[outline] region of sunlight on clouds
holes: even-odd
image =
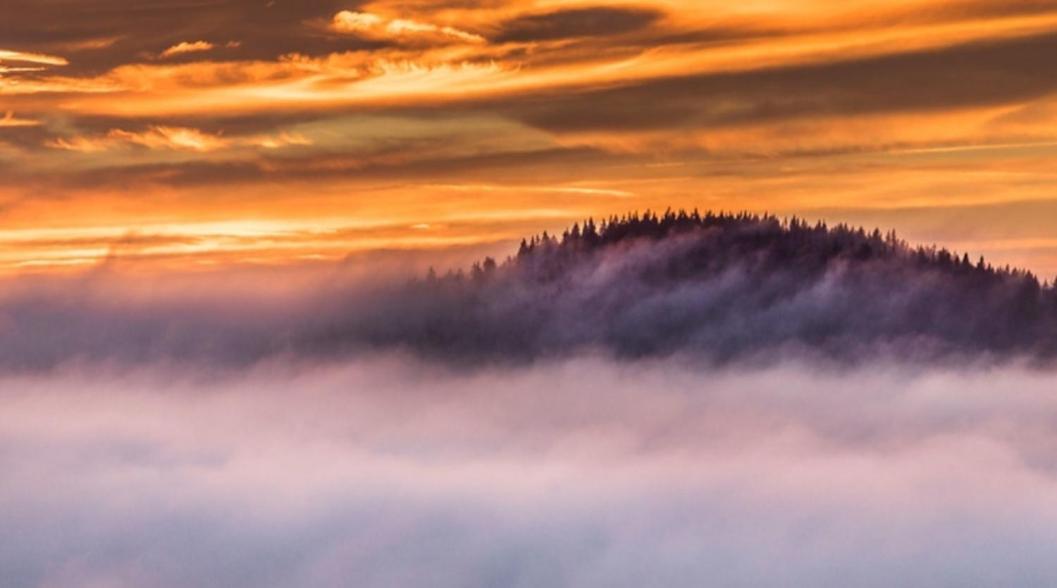
[[[676,75],[718,73],[882,55],[894,52],[922,50],[986,39],[1016,37],[1057,28],[1057,14],[866,30],[815,32],[716,46],[712,44],[663,47],[615,58],[586,54],[571,61],[534,67],[532,57],[510,60],[491,47],[451,51],[441,48],[416,51],[394,50],[336,53],[321,57],[290,54],[275,62],[202,62],[176,66],[146,65],[124,66],[95,79],[77,81],[86,88],[127,93],[122,100],[86,94],[61,103],[64,109],[96,115],[154,116],[216,112],[255,112],[303,106],[335,108],[354,105],[387,106],[443,100],[510,96],[523,92],[568,90],[599,85],[624,84]],[[0,87],[0,93],[79,92],[77,85],[63,78],[46,78],[18,86]]]
[[[66,58],[61,57],[36,53],[31,53],[9,50],[0,49],[0,62],[9,61],[40,64],[54,66],[65,66],[69,64]]]
[[[502,185],[472,184],[440,184],[423,186],[427,189],[481,193],[508,192],[519,193],[533,192],[621,198],[633,198],[637,195],[632,191],[614,189],[569,185],[564,186]]]
[[[210,135],[194,129],[167,127],[154,127],[145,133],[135,133],[119,130],[111,132],[111,136],[119,140],[143,146],[152,149],[166,148],[178,150],[185,150],[203,152],[216,150],[224,147],[228,143],[222,138]]]
[[[203,132],[196,129],[160,126],[154,126],[142,132],[132,132],[119,129],[115,129],[102,136],[78,136],[67,138],[60,137],[50,141],[46,144],[53,148],[86,153],[95,153],[114,150],[129,146],[138,146],[153,150],[169,150],[205,153],[240,146],[252,146],[268,149],[278,149],[291,146],[307,146],[312,144],[311,140],[301,134],[285,132],[275,135],[265,135],[235,138],[228,138]]]
[[[890,153],[921,154],[1023,147],[1027,148],[1052,146],[1057,139],[1057,117],[1034,116],[1030,125],[1021,125],[1009,117],[1020,109],[1021,105],[1002,105],[993,107],[952,109],[942,112],[906,113],[862,113],[851,116],[822,116],[786,121],[778,126],[769,121],[709,126],[706,122],[690,122],[676,133],[670,129],[615,131],[604,130],[562,133],[557,140],[567,146],[590,146],[619,152],[659,154],[686,151],[705,151],[716,156],[758,155],[767,156],[821,153]],[[708,121],[710,107],[701,106],[702,121]],[[735,112],[739,105],[719,106]],[[744,109],[755,108],[756,104],[746,103]]]
[[[298,133],[283,132],[273,136],[267,135],[251,137],[241,140],[242,143],[260,147],[267,149],[278,149],[291,146],[308,146],[313,144],[312,140],[302,134]]]
[[[137,145],[151,149],[167,149],[206,152],[216,150],[227,146],[228,142],[220,137],[210,135],[194,129],[167,127],[153,127],[143,132],[132,132],[115,129],[103,136],[89,137],[58,138],[48,143],[53,148],[90,153],[110,150],[125,145]]]
[[[177,269],[191,265],[239,264],[252,263],[279,265],[295,263],[300,259],[310,258],[321,261],[340,261],[352,253],[382,250],[415,250],[485,245],[500,241],[512,241],[519,236],[516,232],[488,227],[487,218],[478,220],[476,224],[428,223],[408,224],[328,218],[308,222],[267,220],[141,226],[131,232],[125,227],[101,227],[78,229],[0,231],[0,274],[36,269],[84,268],[105,262],[146,262],[158,269]]]
[[[204,41],[197,41],[193,42],[181,42],[166,49],[159,56],[166,58],[190,53],[205,52],[213,50],[216,46],[211,43]]]
[[[381,57],[365,52],[349,52],[318,58],[290,54],[275,62],[225,63],[192,63],[173,66],[127,65],[87,84],[98,91],[121,92],[126,99],[115,100],[110,96],[96,98],[86,93],[63,101],[63,107],[87,114],[128,116],[148,116],[226,112],[250,113],[303,106],[327,108],[356,104],[400,104],[441,97],[461,98],[484,93],[500,79],[509,75],[505,67],[496,62],[476,63],[459,59],[451,61],[434,54],[412,55],[395,52]],[[71,92],[77,89],[66,81],[52,80],[54,87],[45,82],[35,82],[7,88],[0,86],[0,93]]]
[[[90,26],[63,39],[0,49],[0,164],[6,165],[0,200],[6,229],[20,229],[49,218],[57,198],[85,228],[93,223],[117,234],[160,223],[183,226],[234,218],[283,219],[332,216],[392,225],[376,243],[405,242],[413,227],[489,218],[479,237],[508,239],[515,233],[557,228],[579,217],[672,206],[800,212],[838,207],[881,209],[905,206],[935,207],[1052,199],[1057,137],[1057,90],[1030,51],[1047,52],[1057,28],[1057,10],[1031,2],[996,5],[974,0],[868,0],[851,5],[833,0],[700,0],[506,0],[438,3],[430,0],[376,0],[342,7],[299,7],[296,18],[263,22],[246,15],[161,38]],[[211,241],[209,253],[247,248],[264,257],[333,254],[340,248],[314,244],[301,251],[268,237],[236,235]],[[987,250],[1022,251],[1035,268],[1057,264],[1046,234],[1017,241],[983,235],[975,237]],[[20,262],[44,264],[47,256],[27,245]],[[77,260],[98,257],[99,250],[81,251],[69,244]],[[7,261],[17,262],[17,247],[4,250]]]
[[[363,12],[354,12],[345,10],[336,14],[331,24],[331,30],[343,33],[352,33],[374,38],[419,39],[433,37],[472,43],[485,43],[483,37],[448,26],[439,26],[434,24],[401,18],[388,19],[373,13]]]

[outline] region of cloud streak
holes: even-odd
[[[48,147],[84,153],[95,153],[119,149],[132,145],[152,150],[168,150],[203,153],[241,146],[259,147],[265,149],[279,149],[284,147],[312,145],[311,140],[298,133],[284,132],[274,136],[254,136],[231,138],[210,134],[197,129],[176,127],[155,126],[139,132],[114,129],[101,136],[81,136],[69,138],[58,138],[48,142]]]
[[[166,49],[159,56],[166,58],[190,53],[205,52],[213,50],[216,46],[211,43],[204,41],[196,41],[192,42],[181,42]]]
[[[0,62],[5,61],[12,61],[16,62],[38,64],[52,66],[65,66],[69,64],[68,60],[62,57],[37,53],[0,49]]]
[[[349,33],[384,39],[409,40],[420,40],[437,39],[473,43],[485,43],[483,37],[449,26],[439,26],[434,24],[408,19],[399,18],[389,19],[370,12],[355,12],[346,10],[338,13],[332,18],[331,30],[341,33]]]

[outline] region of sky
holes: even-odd
[[[367,250],[508,247],[526,233],[563,228],[578,219],[667,207],[763,211],[896,229],[909,240],[942,245],[1030,269],[1050,279],[1057,271],[1057,79],[1057,5],[1050,0],[740,0],[376,0],[141,0],[4,0],[0,34],[0,274],[82,270],[116,258],[163,270],[311,264]]]

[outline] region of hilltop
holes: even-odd
[[[1057,293],[1028,271],[993,266],[937,247],[913,247],[889,232],[744,213],[732,214],[670,211],[660,215],[648,212],[579,223],[558,236],[544,233],[523,241],[517,253],[501,263],[488,258],[465,272],[431,275],[387,296],[384,304],[357,312],[325,336],[332,342],[404,347],[424,354],[452,358],[538,358],[588,349],[632,357],[688,353],[719,361],[774,352],[797,352],[848,360],[879,352],[910,358],[975,355],[1051,357],[1057,347]]]

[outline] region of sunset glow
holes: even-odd
[[[527,214],[538,229],[557,228],[582,217],[674,206],[764,211],[849,221],[884,216],[915,240],[956,242],[958,247],[1057,274],[1057,223],[1022,234],[997,232],[971,212],[985,206],[991,216],[1025,221],[1021,211],[1057,201],[1057,81],[1051,61],[1057,49],[1057,9],[1051,3],[917,0],[847,4],[827,1],[676,2],[669,0],[566,2],[521,0],[451,4],[380,0],[364,3],[233,2],[200,20],[171,3],[125,15],[119,3],[29,3],[4,15],[15,35],[0,36],[1,267],[5,271],[92,264],[115,254],[152,258],[215,256],[233,264],[251,256],[285,264],[307,255],[341,256],[344,249],[422,243],[434,246],[519,237]],[[353,241],[337,235],[360,226],[385,227]],[[275,230],[244,234],[225,228],[259,222]],[[169,245],[117,246],[131,235]],[[428,241],[412,226],[432,226]],[[167,22],[162,35],[150,23]],[[920,229],[941,223],[943,232]]]

